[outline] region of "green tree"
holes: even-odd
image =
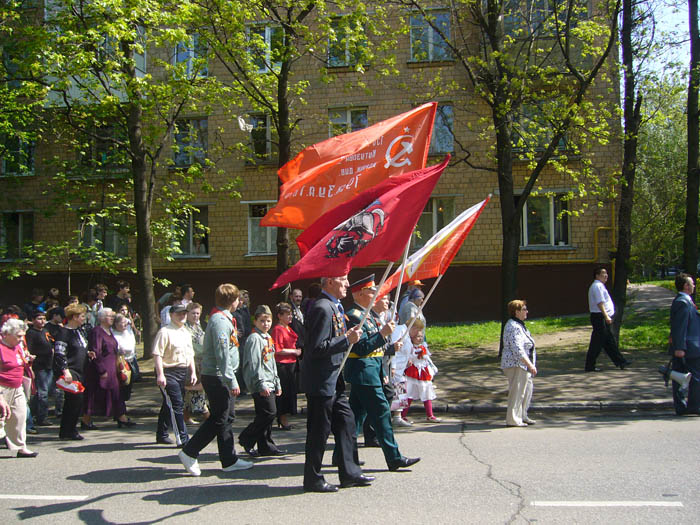
[[[206,74],[208,55],[195,47],[192,36],[194,4],[164,0],[139,0],[97,1],[56,0],[48,4],[43,24],[33,27],[32,42],[40,45],[32,58],[32,75],[26,82],[48,89],[35,118],[43,120],[43,139],[61,141],[73,155],[60,154],[51,160],[51,191],[58,202],[68,203],[82,221],[75,234],[81,236],[87,228],[104,232],[109,228],[136,233],[136,262],[125,267],[136,273],[140,293],[146,355],[150,355],[150,346],[157,328],[154,292],[153,257],[158,254],[170,258],[181,230],[177,217],[196,212],[190,204],[194,190],[213,188],[205,176],[215,171],[213,156],[205,141],[208,131],[199,121],[186,120],[193,112],[209,114],[213,109],[208,102],[217,89],[217,81]],[[112,270],[125,262],[123,258],[109,258],[104,243],[92,248],[92,260]],[[85,259],[85,249],[72,247],[81,259]],[[40,245],[33,253],[36,261],[42,249]]]
[[[577,194],[592,197],[603,195],[601,185],[591,170],[591,148],[593,143],[607,143],[613,107],[605,101],[614,85],[610,75],[615,70],[609,57],[616,43],[619,2],[595,2],[590,9],[588,3],[574,0],[531,2],[512,0],[455,0],[446,11],[434,9],[434,3],[419,0],[395,0],[410,11],[407,31],[411,31],[416,50],[427,55],[416,60],[433,60],[437,42],[438,59],[457,62],[464,74],[463,81],[448,84],[438,76],[426,83],[436,93],[459,93],[461,100],[476,100],[487,107],[488,116],[483,117],[477,141],[493,144],[487,158],[479,157],[466,142],[456,154],[471,167],[493,174],[498,181],[502,227],[501,293],[502,319],[507,319],[507,304],[516,293],[523,207],[531,195],[537,192],[540,177],[546,169],[566,174],[579,189]],[[474,104],[467,111],[484,111]],[[515,168],[525,170],[522,179]],[[516,184],[523,189],[516,193]],[[578,196],[571,192],[566,198]]]

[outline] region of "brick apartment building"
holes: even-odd
[[[278,294],[266,291],[275,278],[276,229],[259,227],[260,219],[277,198],[276,164],[265,159],[274,152],[274,138],[268,118],[262,114],[245,114],[254,131],[243,131],[238,122],[223,111],[188,115],[189,126],[198,130],[199,143],[205,149],[216,141],[250,143],[256,154],[255,161],[227,157],[217,162],[222,181],[240,176],[239,201],[217,193],[197,193],[193,203],[200,211],[188,220],[187,236],[180,243],[181,252],[172,261],[154,260],[154,275],[176,283],[191,282],[205,306],[213,304],[213,289],[219,282],[232,282],[251,291],[254,304],[278,301]],[[528,299],[533,316],[586,312],[586,291],[594,264],[609,263],[609,252],[614,249],[615,204],[577,198],[565,203],[559,196],[575,189],[571,181],[549,169],[539,178],[540,196],[529,197],[523,214],[518,296]],[[319,78],[317,61],[308,57],[299,70],[304,71],[310,83],[295,150],[338,133],[360,129],[424,103],[426,81],[440,74],[443,82],[465,84],[461,67],[446,57],[438,45],[427,47],[427,54],[417,61],[411,40],[415,30],[431,32],[416,16],[410,34],[405,35],[398,51],[400,75],[378,78],[371,74],[363,75],[367,89],[346,89],[360,74],[347,67],[348,56],[336,47],[328,60],[336,80],[328,84]],[[495,173],[470,169],[464,162],[446,169],[421,217],[419,245],[460,212],[485,198],[490,193],[494,195],[427,307],[426,314],[431,321],[465,321],[497,318],[499,313],[501,234],[498,186]],[[61,143],[41,143],[26,152],[33,157],[30,171],[19,178],[19,183],[1,180],[2,242],[9,258],[21,256],[23,242],[48,242],[74,235],[80,220],[68,207],[49,218],[40,213],[49,198],[41,193],[45,186],[46,159],[61,153]],[[467,148],[475,160],[484,160],[493,143],[480,137],[479,120],[488,114],[488,108],[477,98],[460,95],[461,99],[440,98],[428,164],[436,163],[447,153],[460,153],[457,143]],[[66,294],[69,268],[3,282],[2,303],[27,301],[30,288],[56,286]],[[611,140],[606,146],[594,146],[594,169],[603,177],[619,170],[622,156],[620,140]],[[70,269],[71,293],[78,294],[97,282],[113,283],[117,277],[95,273],[78,261]],[[136,241],[112,231],[105,236],[105,248],[121,255],[135,258]],[[196,158],[183,152],[173,155],[175,167],[185,167]],[[515,160],[514,177],[524,185],[525,161]],[[381,274],[384,265],[352,271],[351,279],[372,271]],[[574,210],[586,206],[585,213],[557,218],[562,207]],[[88,228],[81,241],[89,243],[102,233]],[[171,51],[175,61],[192,59],[186,52]],[[3,174],[13,173],[11,160],[2,161]],[[224,74],[216,63],[210,64],[208,75]],[[199,234],[193,226],[197,221],[207,226],[209,232]],[[132,283],[132,293],[138,294],[134,275],[121,275]],[[290,249],[291,263],[298,261],[297,249]],[[112,183],[121,184],[118,172]],[[26,146],[16,143],[14,151]],[[297,283],[305,290],[309,283]],[[574,169],[578,160],[569,160]],[[157,286],[156,297],[164,290]],[[177,135],[175,141],[187,140]]]

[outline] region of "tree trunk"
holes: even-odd
[[[698,30],[698,0],[689,0],[690,64],[690,76],[688,92],[687,124],[688,148],[686,215],[684,231],[684,266],[686,271],[694,276],[697,276],[698,250],[698,202],[700,186],[699,145],[700,132],[699,127],[698,100],[698,88],[700,84],[700,36]]]
[[[637,94],[634,64],[634,51],[632,45],[633,19],[633,0],[623,0],[623,15],[621,32],[624,78],[624,99],[623,103],[624,119],[624,154],[622,172],[623,180],[618,218],[618,242],[615,260],[615,277],[612,290],[613,298],[616,308],[616,315],[614,319],[613,331],[618,340],[626,303],[627,284],[630,266],[631,246],[631,228],[634,194],[634,185],[636,170],[638,135],[641,120],[640,113],[642,97]]]

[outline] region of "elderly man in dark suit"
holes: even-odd
[[[685,373],[690,372],[692,376],[688,392],[687,403],[679,394],[679,385],[673,382],[673,393],[674,407],[678,415],[689,413],[700,413],[700,316],[690,294],[695,290],[695,282],[691,275],[681,273],[676,278],[675,282],[678,293],[671,306],[670,320],[671,330],[671,343],[670,348],[673,358],[673,370]]]
[[[322,278],[321,282],[322,292],[307,314],[305,322],[305,333],[304,358],[301,362],[302,382],[307,398],[307,435],[305,451],[304,480],[304,490],[310,492],[336,492],[338,487],[326,482],[321,472],[323,456],[330,431],[334,434],[339,459],[338,463],[340,487],[364,486],[370,484],[374,477],[364,475],[353,457],[356,446],[355,421],[345,393],[345,384],[339,369],[348,347],[360,340],[361,330],[357,327],[347,331],[343,307],[340,301],[346,296],[348,284],[347,275],[342,276]]]

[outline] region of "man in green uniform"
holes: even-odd
[[[393,320],[380,327],[381,321],[377,313],[371,311],[362,328],[362,334],[358,342],[354,344],[348,358],[344,372],[346,381],[352,384],[349,402],[355,417],[357,434],[361,432],[365,418],[369,419],[382,449],[390,471],[410,466],[418,462],[421,458],[408,458],[401,455],[393,433],[390,408],[382,388],[384,374],[382,368],[382,360],[384,348],[394,328]],[[369,307],[377,291],[374,282],[374,274],[353,283],[350,287],[355,304],[347,313],[348,327],[360,325],[365,312]]]

